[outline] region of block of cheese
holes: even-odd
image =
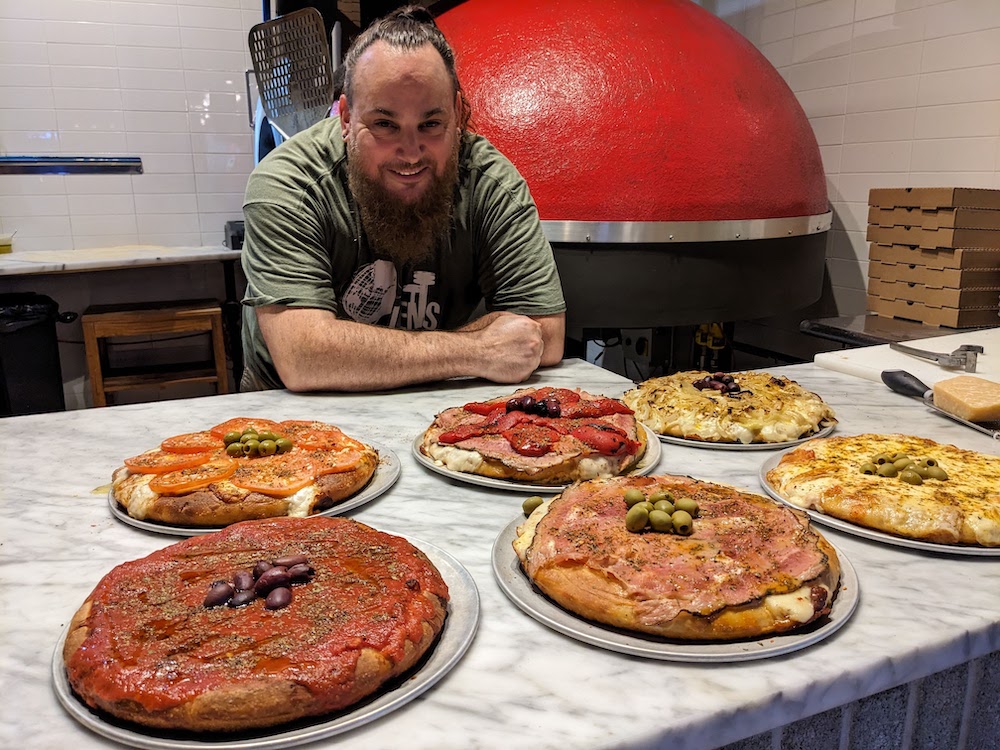
[[[937,382],[933,388],[933,400],[935,405],[946,411],[969,421],[982,422],[1000,419],[1000,383],[969,375],[963,375]]]

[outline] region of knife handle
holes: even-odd
[[[893,391],[900,394],[913,397],[929,398],[933,392],[929,387],[915,376],[904,370],[886,370],[881,373],[881,380]]]

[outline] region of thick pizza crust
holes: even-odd
[[[588,501],[579,494],[599,482],[581,483],[541,505],[519,529],[513,547],[529,577],[541,591],[565,608],[585,618],[619,628],[681,640],[736,640],[795,630],[829,612],[839,584],[840,566],[836,552],[824,537],[812,531],[800,513],[781,507],[803,531],[794,535],[807,541],[810,552],[824,559],[816,574],[802,581],[782,576],[764,583],[765,595],[703,611],[703,607],[652,592],[621,576],[621,564],[634,560],[639,545],[658,544],[664,557],[688,554],[687,538],[665,533],[646,532],[604,535],[599,525],[583,530],[578,525],[573,528],[574,535],[589,534],[591,553],[578,551],[566,556],[545,554],[550,535],[560,531],[545,527],[544,520],[555,503],[578,503],[577,514]],[[693,496],[697,489],[722,487],[683,478],[654,476],[637,479],[618,478],[612,489],[621,496],[631,486],[645,489],[648,496],[655,487],[670,487]],[[696,533],[706,539],[698,541],[696,557],[711,561],[712,555],[704,552],[706,543],[710,548],[713,524],[728,525],[732,520],[714,516],[709,496],[703,495],[705,514],[695,520]],[[749,562],[734,560],[734,575],[756,575]],[[768,499],[724,487],[726,492],[773,506],[777,505]],[[532,565],[533,553],[546,558],[542,565]],[[622,498],[619,523],[624,528],[625,506]],[[760,540],[766,550],[766,530],[761,530]],[[598,486],[597,492],[609,491]]]
[[[479,450],[461,448],[456,445],[439,443],[438,437],[455,426],[457,414],[462,411],[462,407],[453,407],[440,414],[422,436],[419,450],[440,465],[461,473],[468,473],[498,479],[545,485],[560,485],[601,477],[612,477],[627,473],[640,462],[647,448],[647,434],[632,414],[615,414],[599,418],[623,430],[630,439],[639,444],[634,453],[621,456],[598,455],[580,450],[560,451],[534,458],[512,453],[506,440],[500,434],[476,439]],[[519,389],[511,397],[531,392],[535,389]],[[595,398],[589,394],[579,392],[587,399]]]
[[[378,463],[377,453],[367,446],[358,465],[349,471],[320,476],[311,484],[290,497],[276,497],[239,488],[228,481],[215,482],[203,488],[179,495],[160,495],[151,491],[148,486],[154,475],[133,473],[122,466],[113,473],[112,490],[117,501],[132,517],[177,525],[202,526],[222,526],[241,521],[287,516],[305,517],[330,508],[337,503],[354,495],[368,483],[373,475]]]
[[[784,455],[778,465],[767,473],[767,480],[781,496],[800,507],[816,510],[836,518],[901,537],[942,544],[968,544],[992,547],[1000,546],[1000,458],[943,444],[924,438],[899,434],[865,434],[812,440]],[[920,485],[911,485],[897,478],[861,474],[860,466],[876,454],[900,452],[915,458],[933,457],[950,476],[946,481],[928,480]]]
[[[240,680],[203,691],[183,703],[158,709],[145,708],[138,695],[135,700],[110,700],[105,695],[105,682],[116,680],[115,658],[105,659],[96,674],[80,668],[73,660],[79,650],[87,648],[94,616],[102,606],[92,593],[73,616],[64,642],[63,657],[71,687],[89,706],[103,710],[116,717],[149,727],[200,732],[231,732],[279,725],[305,717],[321,715],[347,708],[414,667],[433,645],[443,628],[447,612],[446,586],[440,582],[444,596],[422,589],[419,594],[431,605],[431,614],[419,623],[419,636],[399,624],[402,655],[396,660],[371,647],[356,647],[359,653],[352,674],[337,674],[336,685],[324,694],[315,694],[297,681],[268,675],[268,669],[262,670],[260,677]],[[308,611],[310,597],[323,598],[323,584],[314,582],[293,588],[293,602],[284,618],[284,609],[268,620],[278,629],[275,633],[261,632],[256,636],[262,644],[279,634],[289,620],[301,626],[302,611]],[[337,524],[363,525],[347,519],[277,519],[238,525],[244,528],[255,523],[327,523],[319,528],[319,535],[329,534],[333,544],[337,544]],[[174,622],[159,621],[159,611],[147,609],[158,620],[133,624],[135,632],[184,629]],[[418,566],[430,571],[431,579],[439,581],[441,577],[425,554],[410,546],[406,552]],[[197,555],[189,556],[185,549],[172,558],[165,569],[172,569],[178,562],[194,571],[202,563]],[[322,639],[318,645],[290,655],[290,660],[302,659],[309,663],[326,649]],[[289,526],[289,539],[297,538],[295,526]],[[125,685],[135,686],[134,677],[124,677]],[[394,565],[384,559],[376,558],[379,565]],[[257,600],[248,607],[262,607],[262,600]],[[327,628],[324,622],[315,622],[312,627]],[[343,643],[330,644],[336,653]],[[385,576],[392,577],[397,573],[386,570]],[[241,610],[231,610],[237,618]]]
[[[658,434],[687,439],[724,443],[780,443],[798,439],[837,423],[833,409],[816,394],[805,389],[793,380],[763,372],[748,371],[731,374],[742,390],[738,393],[726,394],[710,389],[698,390],[692,384],[711,374],[707,371],[685,371],[645,381],[623,395],[623,399],[634,411],[637,418]]]

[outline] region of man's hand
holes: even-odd
[[[545,348],[542,325],[531,318],[506,312],[493,312],[478,319],[459,330],[475,334],[482,350],[480,376],[498,383],[520,383],[530,376],[539,366]]]

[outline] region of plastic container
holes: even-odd
[[[33,293],[0,293],[0,416],[22,415],[64,410],[65,406],[61,368],[55,324],[71,322],[77,318],[77,313],[59,313],[57,302],[46,296]]]

